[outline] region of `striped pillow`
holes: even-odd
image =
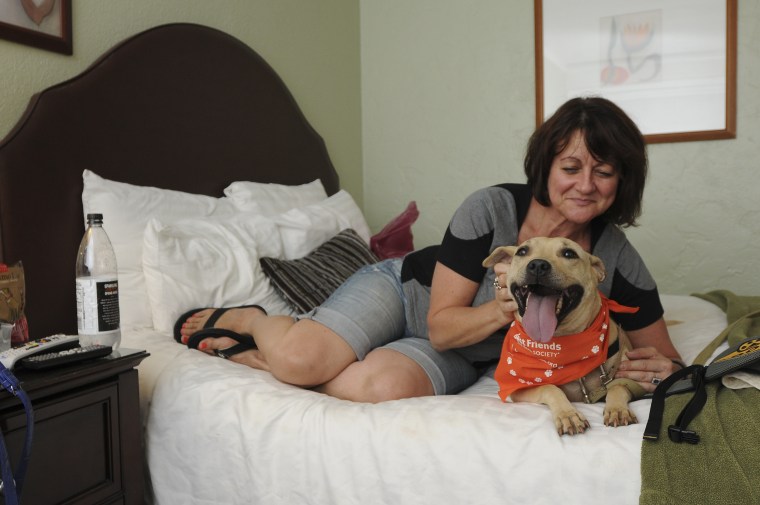
[[[263,271],[282,298],[298,313],[305,313],[319,305],[352,274],[361,267],[378,261],[366,242],[352,229],[346,229],[312,251],[305,257],[293,260],[284,260],[268,257],[261,258],[260,263]]]

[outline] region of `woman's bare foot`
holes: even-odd
[[[245,335],[253,335],[251,321],[267,314],[262,309],[252,306],[253,307],[232,308],[225,311],[214,324],[214,328],[227,329]],[[182,343],[186,344],[190,336],[203,328],[209,319],[217,309],[205,309],[188,317],[182,325],[180,332]],[[268,372],[269,368],[260,350],[254,348],[232,355],[229,360]],[[198,343],[198,350],[213,355],[218,350],[228,349],[239,343],[235,339],[224,337],[209,337]]]
[[[227,358],[231,361],[249,366],[250,367],[266,371],[271,371],[259,349],[254,348],[235,353]],[[198,350],[210,355],[215,355],[217,351],[226,350],[235,346],[238,342],[231,338],[223,337],[210,337],[201,341],[198,346]]]
[[[214,328],[221,328],[231,330],[243,334],[253,335],[252,325],[255,320],[262,316],[266,316],[265,312],[261,309],[256,307],[246,307],[242,308],[232,308],[225,311],[214,324]],[[216,309],[204,309],[192,315],[183,323],[180,331],[182,343],[186,344],[190,336],[203,328]]]
[[[240,363],[259,370],[270,371],[270,369],[259,349],[250,349],[232,355],[228,359],[233,362]],[[222,350],[230,348],[236,344],[234,340],[223,337],[221,338],[212,338],[202,341],[198,349],[208,354],[215,354],[215,350]]]

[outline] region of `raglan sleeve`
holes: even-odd
[[[515,242],[517,225],[514,199],[508,190],[497,187],[488,187],[475,192],[466,199],[455,212],[447,228],[436,258],[439,262],[463,276],[475,282],[481,282],[486,272],[481,263],[490,253],[496,244],[503,245]]]

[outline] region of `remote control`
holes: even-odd
[[[4,351],[0,353],[0,362],[8,369],[12,369],[17,361],[26,357],[43,352],[49,352],[55,350],[67,349],[78,345],[79,335],[70,335],[56,334],[42,339],[30,341],[20,346]]]
[[[58,366],[101,357],[112,354],[112,350],[111,346],[101,345],[96,344],[82,347],[77,347],[65,350],[36,354],[23,358],[20,362],[24,367],[37,370],[50,368]]]

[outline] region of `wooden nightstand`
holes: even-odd
[[[35,419],[33,446],[21,501],[24,505],[69,503],[74,504],[139,504],[144,502],[144,469],[142,427],[139,406],[138,372],[134,369],[149,353],[139,350],[119,349],[108,357],[40,372],[20,369],[14,371],[33,403]],[[0,394],[0,423],[14,470],[23,447],[25,431],[25,416],[21,401],[3,390]],[[0,497],[0,503],[5,504],[4,498]]]

